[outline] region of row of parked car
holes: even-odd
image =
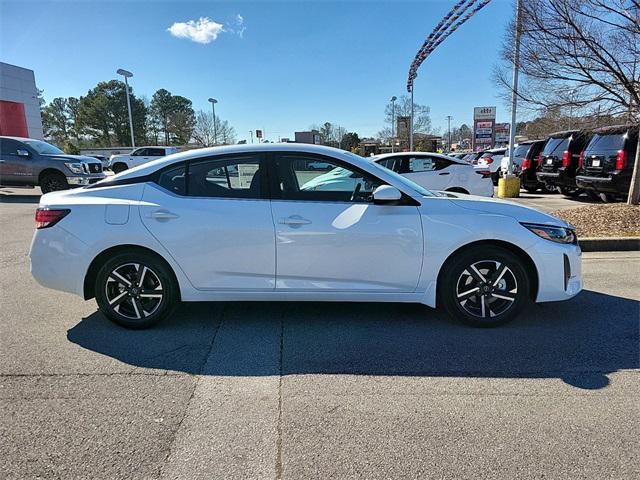
[[[545,193],[559,192],[569,197],[577,197],[583,193],[608,202],[626,198],[629,190],[638,142],[639,129],[638,125],[620,125],[591,130],[568,130],[551,134],[547,139],[525,141],[516,145],[511,163],[512,172],[520,177],[522,188],[531,193],[538,191]],[[503,148],[457,155],[457,157],[472,164],[478,169],[487,169],[490,173],[495,184],[501,176],[507,173],[509,166],[508,149]]]

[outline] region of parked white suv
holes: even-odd
[[[114,173],[119,173],[125,170],[174,153],[178,152],[178,147],[158,146],[146,146],[134,149],[131,153],[127,154],[111,155],[109,162],[109,166]]]
[[[480,157],[474,166],[477,171],[485,171],[490,172],[493,183],[497,185],[499,177],[499,172],[502,158],[507,154],[507,148],[496,148],[485,151]]]

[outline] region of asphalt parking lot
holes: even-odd
[[[631,479],[640,477],[640,345],[640,254],[633,252],[584,254],[585,291],[570,302],[532,306],[518,321],[496,330],[471,329],[452,322],[430,308],[407,304],[267,303],[202,303],[181,306],[171,320],[147,331],[128,331],[112,324],[96,311],[95,303],[39,287],[29,274],[28,252],[39,191],[5,191],[0,198],[0,436],[0,478],[209,478],[599,478]]]

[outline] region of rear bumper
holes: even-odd
[[[83,296],[84,284],[84,277],[91,259],[88,246],[83,242],[60,226],[55,226],[35,231],[30,250],[30,267],[32,275],[39,284],[45,287],[63,291]]]
[[[543,183],[550,186],[561,187],[576,187],[575,177],[569,176],[564,170],[560,169],[558,172],[551,172],[539,171],[536,175],[538,180]]]
[[[607,177],[599,177],[580,175],[576,177],[576,183],[578,187],[603,193],[614,193],[626,195],[628,193],[630,185],[630,177],[613,174]]]

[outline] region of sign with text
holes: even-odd
[[[257,129],[256,132],[256,137],[258,138],[262,138],[263,136],[263,131],[259,129]]]

